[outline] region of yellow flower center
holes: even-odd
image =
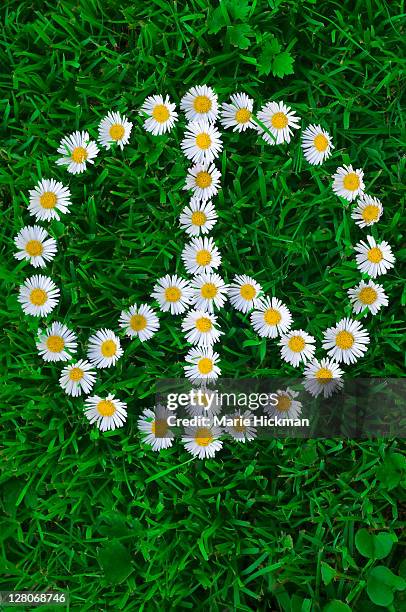
[[[200,446],[207,447],[213,440],[213,436],[210,430],[211,429],[206,428],[202,427],[204,428],[200,428],[196,431],[194,439],[197,445]]]
[[[354,336],[349,332],[345,330],[341,330],[336,336],[335,342],[337,347],[343,350],[345,350],[349,349],[353,346],[354,342]]]
[[[242,109],[238,109],[235,115],[235,119],[237,123],[242,124],[244,124],[250,121],[252,115],[250,111],[248,109],[240,108]]]
[[[30,296],[30,300],[33,305],[37,306],[41,306],[45,304],[48,298],[47,294],[45,290],[38,288],[36,288],[31,291]]]
[[[174,287],[169,287],[165,289],[165,300],[169,302],[176,302],[180,300],[182,293],[181,295],[181,291],[178,287],[172,286]]]
[[[114,140],[117,141],[123,138],[125,131],[123,125],[119,124],[112,124],[109,130],[110,137]]]
[[[72,381],[76,382],[80,381],[83,377],[84,376],[84,372],[81,368],[77,367],[73,367],[69,372],[69,377]]]
[[[197,330],[201,332],[201,333],[205,333],[209,332],[212,328],[212,323],[210,319],[206,317],[202,317],[198,319],[197,319],[195,323]]]
[[[288,124],[288,119],[284,112],[277,112],[272,116],[271,121],[272,126],[276,129],[281,129],[285,128]]]
[[[343,182],[344,188],[350,191],[354,191],[358,189],[360,184],[360,180],[357,174],[353,172],[351,172],[344,177]]]
[[[210,147],[212,143],[211,139],[209,135],[205,133],[202,133],[197,135],[195,140],[196,144],[196,145],[199,149],[206,150]]]
[[[240,293],[241,297],[247,301],[251,300],[255,297],[257,292],[256,291],[255,287],[249,284],[242,284],[240,288]]]
[[[327,149],[329,142],[327,138],[324,134],[318,134],[314,139],[313,144],[314,142],[314,146],[318,152],[323,152]]]
[[[358,299],[364,304],[368,305],[372,304],[376,301],[377,297],[377,293],[376,290],[371,287],[364,287],[359,291],[358,295]]]
[[[72,159],[75,163],[80,164],[87,160],[88,154],[85,148],[81,146],[80,146],[78,147],[77,147],[72,151],[71,156]]]
[[[207,96],[203,95],[200,95],[195,98],[193,102],[194,110],[198,113],[206,113],[211,110],[212,106],[212,102],[211,101]]]
[[[274,326],[278,324],[281,320],[281,316],[280,312],[272,308],[268,308],[264,313],[264,321],[269,325]]]
[[[152,112],[152,116],[158,123],[162,123],[166,122],[169,118],[170,117],[170,113],[168,109],[165,105],[160,104],[155,106]]]
[[[27,242],[25,249],[28,254],[33,257],[41,255],[43,251],[43,247],[41,243],[37,240],[31,240]]]
[[[211,254],[208,250],[202,249],[196,253],[196,263],[201,266],[206,266],[210,264],[212,258]]]
[[[109,400],[102,400],[98,403],[96,408],[100,415],[105,417],[109,417],[113,415],[116,411],[116,410],[115,406],[113,402]]]
[[[377,206],[373,205],[367,205],[362,211],[362,217],[365,223],[371,223],[377,221],[377,220],[379,216],[379,209]]]
[[[42,208],[47,209],[52,209],[56,206],[57,202],[57,197],[55,193],[51,192],[44,192],[40,197],[40,204]]]
[[[277,410],[285,412],[289,410],[290,407],[292,402],[291,398],[287,395],[280,395],[278,396],[278,400],[277,407],[276,405]]]
[[[192,215],[191,220],[192,224],[200,227],[201,226],[205,224],[207,220],[206,214],[200,211],[194,211]]]
[[[130,326],[132,330],[138,332],[144,330],[147,326],[147,320],[145,316],[138,314],[131,316],[130,322]]]
[[[156,419],[155,421],[151,423],[151,430],[155,437],[165,437],[166,434],[168,430],[168,426],[167,421],[166,419]]]
[[[212,179],[211,174],[205,171],[201,171],[199,172],[198,172],[195,178],[195,182],[198,187],[202,189],[209,187],[212,183]]]
[[[334,377],[330,369],[321,367],[315,374],[315,376],[319,383],[324,384],[325,384]]]
[[[246,426],[244,425],[243,418],[240,416],[234,419],[234,421],[233,426],[236,432],[241,433],[245,432],[246,430]]]
[[[377,247],[372,247],[368,252],[367,257],[369,261],[376,264],[381,262],[383,258],[382,250]]]
[[[212,371],[213,367],[213,362],[210,358],[206,357],[202,357],[197,364],[199,372],[204,375],[208,374]]]
[[[115,355],[116,354],[117,346],[115,342],[113,340],[109,339],[110,340],[105,340],[101,345],[101,352],[104,357],[111,357]]]
[[[210,299],[214,298],[217,294],[217,287],[212,283],[205,283],[201,288],[201,293],[202,297],[206,299]]]
[[[47,338],[46,343],[47,348],[50,352],[57,353],[61,352],[64,348],[65,347],[65,343],[62,337],[57,335],[52,335]]]
[[[293,336],[288,340],[288,345],[291,351],[296,352],[301,352],[305,347],[305,340],[300,336]]]

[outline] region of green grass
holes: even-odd
[[[69,182],[73,198],[72,212],[49,229],[58,239],[59,253],[47,270],[61,289],[61,304],[54,315],[74,327],[84,348],[90,332],[103,326],[115,329],[121,308],[147,299],[156,278],[168,272],[184,273],[180,258],[185,235],[177,228],[178,215],[187,198],[182,188],[187,165],[179,150],[181,127],[156,140],[143,131],[138,109],[147,95],[166,92],[176,101],[193,84],[206,83],[215,87],[222,102],[234,91],[247,91],[259,105],[271,99],[284,99],[303,119],[303,125],[321,122],[334,137],[335,153],[322,169],[311,168],[303,161],[297,135],[290,146],[270,147],[251,135],[224,134],[225,151],[220,160],[224,186],[215,202],[220,217],[213,236],[223,255],[223,275],[247,272],[289,305],[297,325],[320,339],[322,330],[350,312],[345,291],[359,280],[351,245],[367,235],[350,220],[349,209],[332,192],[329,176],[344,160],[364,169],[368,192],[383,200],[384,216],[372,233],[389,241],[397,258],[396,268],[382,279],[391,305],[366,323],[371,335],[370,351],[350,371],[351,376],[403,376],[405,291],[400,270],[405,253],[401,225],[404,200],[404,121],[402,113],[404,1],[227,1],[220,4],[206,1],[118,0],[3,1],[0,45],[2,130],[0,154],[2,328],[1,445],[1,589],[69,589],[72,610],[155,610],[170,609],[311,611],[338,599],[354,610],[375,610],[365,590],[371,568],[383,564],[399,575],[405,542],[401,540],[405,496],[398,456],[404,447],[400,440],[278,440],[257,442],[245,448],[228,443],[215,461],[193,462],[179,444],[158,456],[140,443],[135,421],[142,408],[151,405],[156,378],[181,376],[185,349],[178,318],[162,316],[160,333],[147,345],[125,341],[125,355],[116,367],[101,374],[97,391],[113,390],[128,404],[129,420],[124,430],[101,436],[83,417],[81,400],[71,400],[58,388],[58,368],[41,363],[34,345],[39,321],[23,316],[17,301],[17,287],[33,270],[13,259],[13,236],[31,220],[26,210],[28,192],[41,175]],[[293,369],[281,363],[275,341],[261,342],[242,316],[227,308],[219,317],[225,336],[220,348],[223,377],[291,375]],[[70,176],[55,164],[60,137],[76,129],[87,129],[96,137],[98,121],[111,109],[125,112],[134,125],[131,143],[122,151],[103,152],[84,176]],[[372,533],[385,532],[399,538],[383,561],[363,557],[353,539],[358,530],[365,527]],[[405,596],[398,592],[390,610],[400,610]]]

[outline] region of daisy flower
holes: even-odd
[[[99,143],[109,151],[112,143],[116,143],[122,151],[124,145],[128,144],[133,124],[127,120],[126,116],[121,116],[119,112],[109,112],[101,121],[98,128],[99,136]]]
[[[298,392],[288,388],[284,390],[277,390],[276,395],[276,403],[274,401],[265,407],[265,411],[272,417],[295,419],[302,413],[302,403],[295,399],[299,394]]]
[[[302,330],[291,330],[285,335],[281,336],[279,344],[281,347],[281,356],[283,360],[289,363],[294,367],[298,367],[301,361],[305,363],[313,358],[315,350],[315,338]]]
[[[339,167],[333,177],[333,190],[337,195],[342,197],[351,202],[358,196],[361,196],[365,187],[363,180],[364,172],[360,169],[353,170],[352,165],[344,165],[343,167]]]
[[[182,323],[182,331],[185,332],[186,340],[192,344],[200,346],[208,346],[218,341],[223,333],[216,327],[217,323],[217,317],[213,314],[199,310],[191,310],[186,316]]]
[[[53,259],[57,250],[57,243],[55,239],[49,236],[48,232],[40,226],[35,225],[23,227],[13,241],[19,250],[14,256],[18,260],[24,260],[28,261],[35,267],[45,267],[47,262]]]
[[[95,367],[102,368],[107,368],[115,365],[117,361],[123,354],[123,350],[120,345],[120,340],[114,333],[114,332],[108,329],[103,329],[98,331],[89,338],[89,344],[87,354],[88,359]]]
[[[282,102],[277,102],[271,101],[264,105],[258,113],[258,118],[272,134],[271,136],[258,124],[256,124],[256,129],[265,141],[271,145],[285,143],[289,143],[293,134],[292,129],[299,129],[299,117],[296,116],[295,112],[291,110],[291,107],[287,106]]]
[[[62,183],[51,179],[41,179],[33,190],[29,190],[29,201],[28,212],[39,221],[49,221],[53,219],[60,220],[60,214],[69,213],[70,200],[71,194],[68,187],[64,187]]]
[[[322,393],[325,399],[329,397],[335,392],[343,387],[343,382],[342,378],[344,373],[334,360],[330,359],[322,359],[319,361],[315,359],[306,366],[304,373],[305,378],[304,383],[304,387],[309,393],[315,397],[319,396]]]
[[[382,286],[373,282],[371,279],[368,282],[362,281],[354,288],[348,290],[349,298],[352,304],[353,311],[358,314],[367,308],[373,315],[377,314],[381,307],[388,305],[388,299]],[[363,315],[366,316],[367,312]]]
[[[193,238],[190,242],[185,245],[181,255],[183,261],[186,269],[189,274],[202,273],[207,273],[218,268],[221,264],[221,258],[220,253],[213,240],[211,237],[201,237],[197,238]]]
[[[83,393],[88,394],[93,387],[96,379],[92,364],[85,360],[79,360],[78,362],[68,365],[62,370],[59,382],[62,389],[69,395],[75,397],[79,396]]]
[[[200,459],[213,458],[218,451],[222,448],[223,444],[219,438],[222,433],[221,428],[217,427],[212,424],[208,424],[207,426],[185,427],[185,431],[182,440],[186,450],[192,455]]]
[[[252,119],[253,103],[253,99],[249,98],[246,93],[237,93],[230,96],[231,103],[222,103],[220,122],[225,128],[232,128],[234,132],[236,131],[240,132],[244,131],[248,128],[253,128],[254,130],[256,126]]]
[[[146,341],[153,337],[156,332],[159,328],[159,320],[152,308],[146,304],[143,304],[139,307],[135,304],[130,307],[128,311],[122,311],[119,321],[119,325],[124,329],[127,336],[132,337],[138,336],[141,342]]]
[[[390,269],[394,266],[395,259],[390,246],[386,241],[376,242],[372,236],[368,235],[367,237],[368,245],[363,241],[361,241],[355,245],[356,257],[357,266],[360,272],[368,274],[370,277],[375,278],[386,273]]]
[[[210,312],[214,312],[214,307],[221,308],[224,304],[227,298],[228,290],[227,286],[219,275],[215,273],[196,275],[191,281],[192,291],[193,289],[192,302],[198,310],[202,310]]]
[[[262,291],[261,286],[252,278],[246,275],[236,275],[233,282],[228,287],[228,293],[229,299],[233,307],[237,310],[245,313],[254,308],[260,307],[262,302],[259,296]]]
[[[176,275],[167,275],[158,280],[154,287],[151,297],[158,301],[161,311],[165,312],[169,312],[174,315],[181,314],[186,311],[191,303],[192,291],[189,281],[181,278]]]
[[[180,108],[185,114],[188,121],[206,120],[211,123],[216,122],[218,111],[218,99],[217,95],[212,88],[205,85],[192,87],[181,99]]]
[[[222,408],[220,396],[216,390],[212,390],[205,388],[196,388],[191,391],[191,401],[185,408],[189,415],[194,416],[206,416],[211,417],[220,413]]]
[[[86,163],[93,164],[95,158],[99,152],[96,142],[90,140],[89,132],[83,131],[77,131],[64,138],[63,137],[57,150],[57,152],[64,156],[55,161],[59,165],[66,165],[69,173],[76,174],[86,171]]]
[[[210,199],[217,194],[220,187],[220,180],[221,174],[214,164],[198,164],[188,169],[188,173],[186,178],[186,182],[184,188],[186,190],[192,190],[195,198],[201,200],[205,201]]]
[[[18,301],[21,303],[24,313],[34,316],[45,316],[53,311],[58,302],[60,291],[50,278],[42,275],[35,275],[25,280],[24,284],[20,287]]]
[[[103,431],[113,430],[123,426],[127,417],[126,403],[123,402],[115,398],[114,394],[109,394],[103,398],[96,395],[86,398],[85,403],[84,414],[91,424],[96,423],[99,430]]]
[[[200,234],[206,234],[213,228],[217,220],[217,214],[211,201],[201,201],[198,199],[192,197],[188,205],[183,210],[180,216],[179,223],[180,227],[190,236],[197,236]]]
[[[262,337],[274,338],[281,334],[285,333],[290,329],[292,322],[292,317],[289,310],[281,301],[274,297],[271,298],[267,297],[262,299],[261,303],[257,307],[255,311],[251,313],[251,323],[255,331]]]
[[[173,411],[169,411],[166,407],[158,404],[154,410],[150,409],[145,409],[138,421],[138,428],[144,435],[143,442],[151,446],[153,451],[159,451],[168,448],[173,445],[174,434],[170,429],[168,423],[168,417],[173,414]]]
[[[343,318],[336,326],[328,328],[324,333],[323,347],[327,352],[330,357],[338,362],[343,362],[347,364],[355,363],[367,350],[369,342],[369,335],[363,326],[357,321],[347,318]]]
[[[145,130],[151,133],[155,136],[160,135],[171,131],[175,123],[178,119],[178,115],[176,111],[176,105],[170,101],[169,96],[154,95],[146,98],[140,110],[140,115],[147,116],[144,122],[143,126]]]
[[[314,125],[312,124],[305,129],[302,133],[302,147],[305,158],[311,165],[320,165],[331,156],[331,152],[334,147],[332,144],[330,135],[319,125]]]
[[[181,143],[182,150],[185,156],[193,162],[197,164],[208,164],[218,157],[223,147],[220,133],[217,128],[206,120],[191,122],[186,129],[185,135]]]
[[[184,366],[185,376],[193,382],[197,382],[201,383],[209,380],[213,381],[217,379],[220,374],[220,369],[217,365],[219,358],[218,353],[214,352],[211,346],[194,348],[194,347],[190,349],[185,358],[186,363],[191,364]]]
[[[383,212],[383,208],[382,204],[378,198],[370,196],[366,194],[362,194],[359,199],[356,207],[352,210],[351,216],[359,227],[364,228],[362,227],[370,226],[378,222]]]
[[[39,339],[36,345],[40,355],[46,362],[67,361],[71,358],[72,353],[76,352],[77,346],[77,337],[67,326],[58,322],[54,322],[44,331],[39,330]]]
[[[247,441],[251,441],[257,437],[256,429],[253,425],[253,414],[248,410],[242,413],[238,412],[227,416],[227,420],[232,420],[233,424],[225,427],[227,433],[236,441],[245,443]]]

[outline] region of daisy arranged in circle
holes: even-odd
[[[328,328],[324,333],[323,347],[327,352],[330,357],[338,362],[343,362],[347,364],[355,363],[367,351],[369,342],[369,335],[363,326],[357,321],[348,318],[344,318],[338,322],[336,326]]]
[[[262,299],[261,303],[257,306],[255,311],[251,313],[251,323],[254,329],[261,337],[274,338],[281,334],[285,333],[290,329],[292,322],[292,317],[290,312],[286,306],[278,299],[274,297],[271,298],[267,297]]]
[[[108,151],[113,143],[117,144],[123,150],[124,145],[128,144],[133,124],[127,120],[125,116],[121,117],[120,113],[110,111],[101,121],[98,128],[99,136],[99,141]]]
[[[15,245],[19,249],[14,256],[17,260],[24,260],[28,261],[35,267],[45,267],[48,262],[53,260],[57,250],[57,243],[55,239],[49,236],[48,232],[40,226],[35,225],[22,228],[14,240]]]
[[[186,190],[192,190],[195,198],[205,201],[210,199],[217,194],[220,187],[220,182],[221,174],[214,164],[198,164],[188,169],[188,173],[186,178],[186,182],[184,188]]]
[[[108,394],[107,397],[93,396],[88,397],[85,401],[84,414],[91,424],[96,423],[99,430],[103,431],[115,430],[115,429],[123,426],[126,421],[127,417],[126,403],[123,402],[115,398],[114,394]]]
[[[281,337],[279,344],[281,347],[281,356],[283,360],[289,363],[294,367],[298,367],[301,362],[305,363],[314,357],[315,349],[315,338],[302,330],[292,330]]]
[[[334,149],[330,135],[319,125],[314,125],[312,124],[305,129],[302,133],[302,147],[305,158],[311,165],[320,165],[331,156],[332,149]]]
[[[272,417],[294,419],[298,418],[302,411],[302,403],[294,398],[298,397],[299,393],[287,387],[285,390],[277,390],[276,395],[265,409],[266,412]]]
[[[181,278],[176,275],[167,275],[158,280],[154,287],[151,297],[158,301],[161,311],[165,312],[169,312],[174,315],[181,314],[187,310],[191,304],[192,290],[189,281]]]
[[[361,241],[355,245],[357,268],[363,273],[368,274],[371,278],[375,278],[386,273],[390,269],[394,266],[395,259],[390,246],[386,241],[376,242],[372,236],[368,235],[367,238],[368,244],[363,241]]]
[[[236,275],[233,280],[233,281],[228,287],[228,294],[230,302],[235,309],[243,313],[246,313],[254,308],[260,307],[262,303],[260,295],[262,291],[261,286],[253,278],[246,275]]]
[[[217,128],[206,120],[189,123],[186,129],[185,135],[181,143],[181,148],[185,156],[193,162],[197,164],[208,164],[218,157],[223,147],[220,133]]]
[[[227,424],[225,428],[226,432],[236,441],[245,443],[245,442],[254,440],[257,436],[256,429],[253,425],[253,414],[248,410],[244,412],[238,412],[227,416],[227,423],[232,420],[232,424]]]
[[[192,455],[200,459],[213,458],[218,451],[222,448],[223,443],[219,438],[222,433],[222,429],[210,423],[206,424],[208,425],[193,427],[185,427],[184,435],[182,438],[182,442],[184,445],[186,450]]]
[[[114,333],[114,332],[108,329],[103,329],[98,331],[89,338],[89,342],[87,356],[90,362],[97,368],[107,368],[115,365],[117,361],[123,354],[123,350],[120,345],[120,340]]]
[[[159,320],[153,309],[146,304],[141,304],[139,307],[135,304],[130,307],[128,311],[122,311],[119,321],[120,327],[124,329],[127,336],[132,337],[138,336],[141,342],[146,341],[153,337],[156,332],[159,328]]]
[[[211,346],[203,346],[198,348],[194,347],[190,349],[185,358],[186,362],[188,365],[184,366],[185,376],[193,382],[200,382],[198,383],[213,381],[217,379],[221,372],[217,364],[219,360],[219,356],[218,353],[214,352]]]
[[[242,132],[249,128],[255,129],[256,125],[252,120],[253,108],[253,99],[249,98],[246,93],[237,93],[230,96],[230,103],[223,103],[221,107],[221,112],[220,123],[226,128],[231,128],[235,132]]]
[[[364,228],[362,227],[370,226],[378,222],[383,212],[383,208],[382,204],[378,198],[370,196],[366,194],[362,194],[358,200],[357,205],[352,211],[351,216],[359,227]]]
[[[67,326],[58,322],[53,322],[50,327],[43,331],[39,330],[39,338],[36,344],[39,353],[45,362],[68,361],[77,348],[77,337]]]
[[[41,275],[35,275],[25,280],[24,284],[20,286],[18,301],[21,303],[24,313],[34,316],[45,316],[53,311],[58,302],[60,291],[53,281],[49,277]]]
[[[371,279],[368,282],[362,281],[354,288],[348,290],[349,298],[352,304],[353,311],[357,314],[367,309],[373,315],[377,314],[381,307],[388,305],[388,299],[381,284],[374,283]],[[366,311],[364,317],[367,313]]]
[[[172,103],[168,95],[164,97],[160,95],[154,95],[146,98],[140,110],[140,115],[147,115],[143,125],[144,129],[155,136],[160,135],[171,131],[175,123],[178,119],[178,115],[176,111],[176,104]]]
[[[93,388],[96,378],[92,364],[85,360],[79,360],[78,362],[69,365],[63,368],[59,381],[62,388],[70,396],[77,397],[83,394],[88,394]]]
[[[217,220],[217,214],[211,201],[202,201],[192,197],[188,205],[183,210],[179,219],[179,225],[189,236],[196,236],[208,233],[214,226]]]
[[[221,263],[221,258],[220,253],[213,240],[211,237],[201,237],[197,238],[193,238],[190,242],[185,245],[181,255],[183,261],[186,269],[189,274],[199,273],[199,274],[211,272],[213,269],[217,269]]]
[[[86,171],[86,163],[93,164],[95,158],[99,152],[96,142],[92,141],[87,131],[77,131],[61,139],[59,149],[58,147],[57,152],[64,156],[60,158],[55,162],[59,165],[66,165],[68,173],[77,174]]]
[[[185,408],[188,414],[192,416],[206,416],[211,417],[220,413],[222,408],[221,398],[217,391],[205,388],[197,388],[192,390],[191,395],[191,400]]]
[[[214,312],[214,307],[221,308],[227,300],[228,288],[223,279],[216,273],[196,275],[191,282],[193,292],[192,301],[195,306],[198,310],[202,310],[210,312]]]
[[[264,105],[258,113],[258,118],[272,134],[272,136],[268,133],[258,124],[256,124],[256,129],[262,137],[268,144],[277,145],[285,142],[289,143],[293,134],[293,129],[299,129],[299,123],[300,119],[290,107],[281,102],[277,102],[271,101]]]
[[[30,214],[35,217],[37,221],[49,221],[53,219],[60,220],[60,214],[64,214],[69,212],[71,194],[68,187],[64,187],[62,183],[51,179],[41,179],[34,189],[29,191],[29,204],[28,209]]]
[[[309,393],[315,397],[316,397],[323,393],[324,398],[328,398],[335,392],[343,387],[343,382],[342,378],[344,373],[334,360],[330,359],[322,359],[319,361],[315,359],[308,364],[304,371],[304,387]]]
[[[217,317],[213,314],[199,310],[191,310],[186,316],[182,323],[182,330],[185,334],[187,341],[198,346],[209,346],[218,341],[223,333],[217,327]]]
[[[143,438],[143,442],[151,446],[153,451],[159,451],[170,447],[173,443],[174,435],[168,424],[168,417],[174,414],[174,411],[170,411],[165,407],[158,404],[154,410],[150,409],[145,409],[138,421],[138,429],[144,434]]]
[[[333,191],[339,196],[351,202],[352,201],[363,194],[365,186],[363,180],[364,172],[360,169],[353,170],[352,165],[344,165],[343,167],[339,167],[333,177]]]
[[[217,95],[212,88],[205,85],[192,87],[181,99],[180,107],[184,112],[188,121],[192,122],[200,120],[206,120],[211,123],[216,122],[218,111],[218,99]]]

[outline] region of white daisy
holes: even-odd
[[[169,312],[174,315],[181,314],[186,311],[191,303],[192,291],[189,281],[181,278],[176,275],[167,275],[159,279],[158,279],[150,296],[158,301],[161,311],[165,312]]]
[[[91,424],[96,423],[98,427],[102,432],[115,429],[123,426],[127,418],[127,407],[126,403],[119,400],[112,394],[108,394],[107,397],[101,397],[96,395],[86,398],[85,403],[84,414]]]
[[[193,162],[197,164],[208,164],[218,157],[223,147],[220,133],[217,128],[206,120],[189,123],[186,129],[185,135],[181,143],[182,150],[185,156]]]
[[[86,163],[93,164],[95,158],[99,152],[96,142],[90,140],[88,132],[84,131],[77,131],[62,139],[57,152],[64,156],[55,161],[59,165],[66,165],[69,173],[76,174],[86,171]]]
[[[332,176],[333,180],[333,190],[337,195],[342,197],[351,202],[358,196],[361,196],[365,187],[363,180],[364,172],[360,169],[353,170],[352,165],[344,165],[343,167],[339,167],[334,175]]]
[[[231,103],[222,103],[220,122],[225,128],[232,128],[234,132],[236,131],[240,132],[244,131],[248,128],[252,128],[255,129],[255,124],[252,120],[253,103],[253,99],[248,97],[246,93],[237,93],[230,96]]]
[[[34,316],[45,316],[53,311],[58,302],[60,290],[50,278],[42,275],[35,275],[25,280],[24,284],[20,286],[18,301],[21,303],[24,313]]]
[[[182,323],[182,331],[185,332],[186,340],[192,344],[199,346],[209,346],[218,341],[223,333],[217,327],[217,317],[213,314],[199,310],[191,310],[186,316]]]
[[[55,239],[49,236],[48,232],[40,226],[35,225],[23,227],[13,241],[19,250],[14,256],[18,260],[24,260],[28,261],[35,267],[45,267],[47,262],[53,260],[57,250],[57,243]]]
[[[101,121],[98,128],[99,136],[99,141],[108,151],[110,148],[112,143],[116,143],[122,150],[124,145],[128,144],[133,124],[127,120],[126,116],[121,116],[120,113],[110,111]]]
[[[302,147],[306,160],[312,165],[320,165],[331,156],[332,149],[334,149],[330,135],[319,125],[315,125],[311,124],[302,133]]]
[[[281,358],[295,367],[299,366],[300,362],[306,362],[313,358],[315,350],[315,338],[302,330],[292,330],[281,337],[279,344],[281,347]]]
[[[194,382],[200,383],[211,380],[212,381],[216,380],[220,374],[220,369],[217,365],[219,358],[218,353],[214,352],[211,346],[204,347],[191,348],[185,357],[186,363],[191,364],[184,366],[185,376]]]
[[[304,384],[305,389],[312,395],[316,397],[323,393],[324,398],[328,398],[335,392],[343,387],[343,382],[342,378],[344,373],[334,360],[330,359],[322,359],[319,361],[315,358],[305,367],[304,374],[305,377]]]
[[[235,441],[242,442],[251,441],[257,437],[256,429],[253,425],[253,414],[248,410],[244,412],[239,411],[231,415],[227,415],[227,421],[232,420],[232,425],[227,424],[225,428],[228,434],[232,436]]]
[[[68,361],[77,348],[77,337],[67,326],[58,322],[54,322],[44,331],[39,330],[38,335],[39,339],[36,345],[40,355],[47,362]]]
[[[184,111],[188,121],[195,121],[204,119],[212,123],[216,121],[218,112],[218,99],[217,95],[212,88],[205,85],[193,87],[185,94],[181,100],[180,106],[182,111]]]
[[[156,332],[159,328],[159,320],[152,308],[146,304],[141,304],[139,307],[135,304],[130,307],[128,311],[122,311],[119,321],[119,325],[124,329],[127,336],[132,337],[138,336],[141,342],[146,341],[153,337]]]
[[[186,178],[186,182],[184,188],[186,190],[192,190],[195,198],[205,201],[210,199],[217,194],[220,187],[220,182],[221,174],[214,164],[209,165],[207,164],[198,164],[188,169],[188,173]]]
[[[191,281],[191,285],[193,290],[192,301],[196,308],[196,309],[210,312],[214,312],[214,307],[221,308],[227,299],[228,288],[221,277],[215,273],[196,275]]]
[[[373,315],[377,314],[381,307],[388,305],[388,299],[381,284],[377,284],[370,280],[366,282],[362,280],[356,287],[348,290],[348,294],[354,311],[356,315],[365,310],[365,317],[368,309]]]
[[[206,426],[186,427],[182,441],[187,451],[194,456],[200,459],[213,458],[218,451],[222,448],[223,444],[219,438],[222,433],[221,428],[217,427],[210,423]]]
[[[114,333],[114,332],[108,329],[103,329],[98,331],[89,338],[89,344],[87,354],[89,361],[95,366],[99,368],[107,368],[115,365],[117,361],[123,354],[123,350],[120,345],[120,340]]]
[[[175,123],[178,119],[178,115],[176,111],[176,105],[170,101],[169,96],[154,95],[146,98],[140,110],[140,115],[144,116],[147,115],[143,125],[144,129],[155,136],[160,135],[171,131]]]
[[[246,275],[236,275],[232,283],[228,287],[228,293],[229,299],[233,307],[237,310],[246,313],[254,308],[260,307],[262,303],[260,295],[262,291],[261,287],[253,278]]]
[[[183,261],[186,269],[189,274],[199,273],[199,274],[211,272],[213,269],[217,269],[221,264],[221,258],[220,253],[213,240],[211,237],[201,237],[197,238],[193,238],[190,242],[185,245],[181,255]]]
[[[69,395],[75,397],[79,396],[83,393],[88,394],[93,387],[96,379],[92,364],[85,360],[79,360],[78,362],[69,365],[63,368],[59,381],[61,388]]]
[[[285,333],[290,329],[292,322],[292,316],[289,310],[281,301],[274,297],[271,298],[267,297],[262,299],[260,304],[255,311],[251,313],[251,323],[255,331],[262,337],[274,338],[281,334]]]
[[[355,363],[367,350],[369,342],[369,335],[363,326],[357,321],[348,318],[344,318],[338,322],[336,326],[328,328],[324,333],[323,347],[327,352],[330,357],[338,362],[343,362],[347,364]]]
[[[195,198],[191,198],[190,202],[183,210],[180,216],[179,223],[180,227],[185,230],[188,235],[195,236],[208,233],[214,226],[217,220],[217,214],[211,201],[201,201]]]
[[[364,228],[362,227],[370,226],[378,222],[383,212],[383,208],[382,204],[378,198],[370,196],[366,194],[362,194],[358,200],[356,207],[352,210],[351,216],[359,227]]]
[[[191,401],[185,408],[189,415],[194,416],[206,416],[211,417],[220,413],[222,408],[221,397],[216,390],[213,390],[205,388],[196,388],[191,390]]]
[[[168,424],[168,417],[174,414],[173,411],[169,411],[166,407],[158,404],[154,410],[150,409],[144,409],[142,414],[138,421],[138,428],[144,435],[143,442],[151,446],[153,451],[159,451],[170,447],[173,443],[174,435]]]
[[[268,133],[257,123],[256,128],[259,133],[266,142],[272,145],[277,145],[285,142],[289,143],[293,134],[292,129],[299,129],[299,124],[300,118],[296,116],[295,112],[291,110],[291,107],[287,106],[282,102],[277,102],[271,101],[264,105],[258,113],[257,117],[272,134],[272,136]]]
[[[263,409],[272,417],[277,417],[283,419],[296,419],[302,413],[302,403],[295,399],[299,394],[298,392],[288,388],[284,390],[277,390],[276,395],[277,397],[272,399],[268,406]]]
[[[372,236],[368,235],[367,237],[368,245],[363,241],[361,241],[355,245],[357,267],[362,273],[366,273],[373,278],[384,274],[394,266],[395,259],[390,246],[386,241],[376,242]]]
[[[60,213],[63,214],[70,212],[69,210],[71,193],[68,187],[64,187],[62,183],[51,179],[41,179],[33,190],[29,190],[29,201],[28,212],[39,221],[49,221],[53,219],[60,220]]]

